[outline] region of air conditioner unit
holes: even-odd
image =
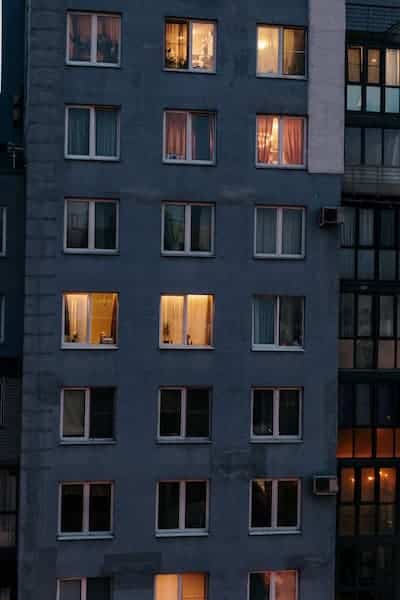
[[[336,476],[315,476],[313,479],[313,491],[315,495],[336,495],[339,490],[338,481]]]
[[[323,207],[320,211],[320,227],[329,226],[336,226],[343,223],[343,213],[340,207]]]

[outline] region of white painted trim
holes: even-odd
[[[163,70],[169,72],[175,72],[209,74],[216,74],[217,70],[216,68],[217,62],[217,43],[218,29],[216,21],[203,19],[176,19],[166,17],[164,24],[164,33],[163,56]],[[166,62],[166,25],[169,23],[179,23],[186,23],[188,30],[188,45],[187,49],[188,55],[188,67],[185,69],[170,68],[165,66]],[[192,27],[194,23],[207,24],[213,25],[214,29],[214,45],[213,49],[214,55],[214,62],[213,69],[201,69],[192,67]]]
[[[254,210],[254,242],[253,244],[254,258],[282,259],[293,260],[301,260],[305,258],[306,214],[306,207],[289,205],[276,205],[256,204]],[[272,209],[276,210],[276,251],[274,254],[270,253],[257,253],[257,217],[258,211],[263,209]],[[301,254],[284,254],[282,251],[283,225],[283,211],[287,209],[301,211],[302,216],[301,229]]]
[[[163,480],[157,481],[156,490],[156,512],[155,531],[156,537],[170,537],[193,536],[207,536],[209,532],[209,513],[210,491],[210,484],[209,480],[203,479],[190,479],[186,480]],[[175,483],[179,485],[179,511],[178,528],[169,530],[158,528],[159,496],[159,487],[161,483]],[[206,483],[205,520],[205,528],[185,528],[186,496],[186,483]]]
[[[300,387],[291,386],[289,387],[255,386],[251,388],[250,401],[251,412],[250,425],[250,438],[251,442],[266,443],[295,443],[302,442],[302,431],[303,395],[303,389]],[[254,405],[254,392],[259,390],[264,391],[273,391],[273,432],[271,436],[263,435],[255,435],[253,431]],[[279,430],[280,404],[280,391],[294,391],[298,392],[298,408],[299,412],[298,435],[289,436],[287,435],[280,435]]]
[[[118,348],[119,305],[119,292],[104,292],[100,291],[90,292],[84,292],[64,291],[62,294],[62,316],[61,323],[62,327],[61,332],[61,349],[88,350],[114,350]],[[88,341],[84,343],[70,342],[65,342],[65,321],[66,299],[66,295],[70,295],[83,295],[88,296],[87,332],[87,340],[90,340],[91,334],[91,323],[92,301],[92,296],[95,294],[115,294],[117,298],[116,323],[116,344],[91,344]]]
[[[122,22],[121,15],[116,13],[97,13],[81,11],[67,11],[67,26],[66,49],[66,57],[65,59],[66,65],[73,66],[98,67],[115,68],[119,68],[121,64],[122,26]],[[120,33],[118,49],[118,63],[105,63],[97,61],[97,39],[98,17],[109,17],[118,18],[120,23]],[[69,59],[69,58],[71,23],[71,16],[72,14],[76,15],[89,16],[91,17],[91,57],[89,61],[76,61]]]
[[[249,534],[254,535],[276,534],[297,533],[301,533],[301,495],[302,491],[301,480],[298,478],[257,478],[250,480],[249,495]],[[272,482],[271,515],[271,527],[252,527],[252,489],[254,481]],[[297,484],[297,525],[294,527],[280,527],[277,525],[278,509],[278,483],[287,481],[295,481]]]
[[[211,413],[212,409],[211,404],[211,388],[207,386],[161,386],[158,391],[157,416],[157,442],[168,444],[169,443],[193,443],[197,444],[208,443],[211,441]],[[194,389],[196,390],[201,389],[208,392],[208,407],[209,411],[208,415],[209,423],[209,431],[210,435],[207,437],[188,437],[186,432],[187,402],[187,391]],[[160,432],[161,420],[161,395],[164,390],[176,390],[180,392],[180,436],[162,436]]]
[[[107,539],[114,536],[113,530],[114,516],[114,482],[109,480],[103,481],[93,480],[95,481],[61,481],[59,484],[58,522],[58,533],[57,538],[65,540],[68,539]],[[90,517],[89,512],[90,488],[93,485],[106,485],[110,486],[110,529],[105,531],[93,532],[89,531],[89,521]],[[75,485],[83,488],[82,530],[75,532],[64,532],[61,530],[62,512],[62,490],[64,485],[69,486]]]
[[[255,294],[252,298],[252,344],[251,349],[254,351],[272,351],[295,352],[304,352],[305,338],[305,296],[293,296],[285,294],[276,295],[272,294]],[[284,346],[279,344],[280,324],[280,297],[301,298],[302,300],[302,318],[303,316],[302,328],[303,346]],[[259,297],[268,297],[273,298],[274,302],[274,344],[259,344],[255,343],[255,299]]]
[[[186,203],[168,201],[162,203],[161,230],[161,254],[164,256],[175,256],[198,257],[213,257],[214,255],[215,222],[215,205],[211,203],[192,202]],[[211,251],[193,251],[190,249],[191,243],[191,206],[211,207],[211,232],[210,230],[211,247]],[[184,209],[184,220],[185,224],[184,239],[184,251],[173,251],[165,250],[164,246],[165,236],[165,207],[169,205],[183,207]]]
[[[70,160],[92,160],[108,162],[118,162],[120,159],[120,117],[121,111],[119,107],[115,106],[85,105],[79,105],[69,104],[65,106],[65,137],[64,158]],[[69,154],[68,151],[69,117],[69,113],[71,109],[87,109],[89,112],[89,154],[85,155],[79,155]],[[115,113],[116,119],[116,156],[104,156],[96,154],[96,110],[108,110]]]

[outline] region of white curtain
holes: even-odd
[[[206,346],[212,344],[211,335],[212,308],[213,300],[212,296],[206,295],[189,295],[187,298],[187,334],[186,343],[190,345]]]
[[[302,217],[303,213],[301,210],[293,209],[283,209],[282,220],[283,220],[282,225],[283,229],[282,234],[282,253],[289,255],[299,255],[302,251]]]
[[[386,86],[400,86],[400,50],[392,49],[386,49]]]
[[[117,156],[117,112],[114,110],[108,110],[96,109],[96,156],[113,157]]]
[[[183,344],[183,325],[184,303],[184,296],[168,296],[164,295],[161,300],[161,343],[166,344]]]
[[[89,296],[86,294],[67,294],[65,298],[65,342],[87,343],[88,339],[88,312]]]
[[[257,46],[257,73],[264,74],[274,74],[278,72],[279,61],[278,57],[279,51],[279,28],[260,26],[257,31],[258,35]]]
[[[270,345],[274,344],[274,327],[275,301],[273,296],[257,296],[254,300],[254,344],[265,344]]]
[[[275,254],[276,250],[276,221],[277,209],[275,208],[258,207],[256,216],[256,252],[260,254]]]

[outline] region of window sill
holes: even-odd
[[[99,535],[94,534],[88,535],[90,534],[57,534],[57,541],[81,541],[104,540],[114,540],[114,534],[110,533],[105,533],[103,534],[97,534]]]
[[[215,253],[197,252],[187,252],[161,251],[161,256],[165,257],[169,257],[176,258],[176,257],[183,258],[215,258]]]
[[[61,345],[61,349],[66,350],[64,349],[71,350],[104,350],[108,351],[113,350],[118,350],[119,347],[117,345],[109,344],[90,344],[68,343],[64,343]]]
[[[111,162],[115,163],[120,161],[120,157],[111,157],[89,156],[79,156],[69,155],[65,154],[64,157],[67,160],[80,161],[107,162]]]
[[[59,446],[91,446],[102,445],[100,446],[108,445],[112,446],[117,444],[115,439],[110,440],[106,439],[80,439],[63,439],[59,440]]]
[[[302,533],[303,532],[299,529],[293,530],[287,529],[289,530],[283,529],[277,529],[273,530],[263,529],[258,530],[254,529],[249,529],[249,535],[253,536],[262,535],[286,535],[284,534],[293,535],[298,535]]]
[[[63,251],[65,254],[80,255],[101,255],[114,256],[119,255],[119,249],[112,250],[100,249],[82,249],[64,248]]]
[[[162,344],[160,344],[158,349],[165,350],[202,350],[200,351],[215,350],[214,346],[206,346],[184,345]]]
[[[273,438],[267,437],[260,436],[256,437],[251,437],[250,442],[257,444],[302,444],[304,440],[301,438],[287,438],[283,437],[277,438]]]
[[[252,347],[252,351],[259,352],[272,352],[276,351],[277,352],[285,352],[304,353],[304,347],[289,346],[261,345],[253,345]]]
[[[307,81],[307,75],[294,75],[280,74],[256,73],[256,77],[260,79],[271,79],[290,80]]]
[[[296,170],[304,171],[306,170],[306,166],[305,164],[299,165],[293,165],[275,164],[271,164],[255,163],[256,170],[257,169],[267,169]]]
[[[290,260],[300,261],[305,259],[305,254],[297,255],[288,255],[266,254],[254,254],[253,257],[256,260]]]
[[[208,438],[201,438],[197,439],[191,438],[178,438],[174,437],[168,438],[160,438],[160,437],[156,439],[157,444],[164,445],[176,445],[174,444],[183,445],[210,445],[213,441]]]
[[[197,166],[216,166],[216,162],[214,161],[203,161],[191,160],[193,161],[187,160],[180,160],[166,159],[164,158],[162,162],[164,163],[162,164],[175,165]]]
[[[167,532],[157,531],[155,532],[155,536],[158,538],[177,537],[206,537],[209,535],[208,531],[178,531],[172,530]]]
[[[68,66],[76,67],[105,68],[119,69],[121,68],[121,64],[120,62],[116,63],[100,63],[96,62],[78,61],[74,61],[66,60],[65,65]]]
[[[206,75],[216,75],[217,72],[216,69],[210,70],[198,69],[188,68],[184,69],[163,67],[163,72],[174,73],[199,74]]]

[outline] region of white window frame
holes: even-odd
[[[269,572],[270,576],[270,592],[268,600],[276,600],[276,576],[277,572],[284,573],[295,573],[296,577],[296,585],[295,600],[298,600],[299,586],[299,572],[294,569],[283,569],[279,571],[275,570],[255,571],[250,572],[248,578],[248,589],[247,600],[252,600],[250,594],[250,579],[251,575],[261,574],[263,575]]]
[[[257,50],[256,55],[256,76],[262,78],[276,78],[304,80],[307,79],[308,63],[308,44],[307,29],[304,27],[285,25],[287,26],[279,26],[271,24],[258,23],[256,33]],[[304,50],[305,54],[305,71],[304,75],[292,75],[283,73],[284,59],[284,30],[300,30],[304,32],[305,38],[305,46]],[[258,70],[258,54],[259,30],[265,28],[278,30],[279,41],[278,52],[278,69],[277,73],[267,73]]]
[[[303,397],[303,392],[302,388],[296,387],[280,387],[276,388],[272,387],[265,387],[257,386],[252,388],[251,393],[251,414],[250,437],[252,442],[258,443],[274,443],[279,442],[283,443],[294,442],[298,442],[302,441],[302,419]],[[254,408],[254,391],[273,391],[273,434],[270,436],[265,435],[263,436],[254,434],[253,426]],[[280,435],[279,430],[280,404],[280,391],[294,391],[298,392],[299,419],[298,426],[298,435]]]
[[[7,254],[7,207],[3,206],[0,207],[0,212],[2,216],[2,237],[3,243],[1,247],[0,245],[0,257],[5,257]]]
[[[254,258],[263,258],[300,260],[305,258],[305,243],[306,227],[305,208],[303,207],[284,205],[286,206],[266,205],[256,205],[254,212]],[[276,249],[275,253],[267,253],[257,252],[257,226],[258,210],[271,209],[276,210]],[[301,212],[302,217],[301,240],[301,254],[286,254],[282,252],[283,232],[283,213],[285,209],[295,210]]]
[[[119,315],[119,293],[115,292],[106,292],[98,291],[94,292],[66,291],[62,293],[62,320],[61,343],[61,349],[80,349],[113,350],[118,349],[118,337]],[[117,298],[117,307],[116,324],[117,336],[116,343],[112,344],[91,344],[88,342],[84,343],[70,342],[65,342],[65,320],[66,298],[68,294],[88,296],[87,332],[87,339],[90,339],[91,331],[92,298],[93,295],[98,293],[103,294],[116,294]]]
[[[119,251],[119,201],[114,199],[71,198],[65,198],[64,217],[64,252],[70,254],[117,254]],[[116,209],[116,245],[115,249],[100,249],[95,247],[95,211],[96,205],[101,203],[111,203],[115,205]],[[67,246],[68,226],[68,210],[69,204],[75,202],[83,202],[87,203],[89,207],[88,216],[88,248],[70,248]]]
[[[163,58],[165,71],[180,72],[187,73],[216,74],[217,56],[217,24],[214,20],[198,19],[175,19],[171,17],[166,17],[164,25],[164,54]],[[169,23],[178,23],[187,24],[188,28],[188,67],[185,69],[170,68],[165,66],[166,58],[166,25]],[[192,40],[193,24],[209,24],[214,26],[214,41],[213,50],[214,62],[213,69],[208,69],[192,68],[192,48],[193,44]]]
[[[162,204],[162,216],[161,239],[161,249],[162,255],[171,256],[187,256],[208,257],[214,255],[215,216],[215,206],[210,203],[201,203],[197,202],[189,203],[182,203],[169,201]],[[210,233],[211,239],[211,250],[203,252],[201,251],[193,251],[190,249],[191,243],[191,206],[211,207],[211,229]],[[172,251],[164,249],[165,229],[165,207],[170,205],[184,207],[184,215],[185,221],[184,225],[185,229],[184,250],[182,251]]]
[[[119,107],[111,106],[89,105],[72,105],[70,104],[65,106],[65,135],[64,158],[71,160],[92,160],[108,162],[115,162],[120,160],[120,111]],[[89,110],[90,115],[89,122],[89,155],[76,155],[68,153],[69,131],[69,115],[70,109],[84,109]],[[116,117],[117,139],[117,154],[114,156],[104,156],[96,154],[96,109],[101,110],[109,110],[114,113]]]
[[[253,296],[252,309],[252,351],[272,351],[295,352],[304,352],[305,338],[305,296],[297,296],[285,294],[276,295],[272,294],[257,294]],[[290,297],[301,298],[303,303],[303,319],[302,324],[303,342],[303,346],[285,346],[279,345],[280,306],[280,298],[283,297]],[[255,343],[255,333],[254,329],[255,321],[255,299],[258,297],[269,297],[274,299],[274,344],[259,344]]]
[[[157,441],[164,443],[172,443],[181,442],[200,443],[209,442],[211,438],[211,434],[207,437],[190,437],[186,435],[187,398],[187,391],[193,389],[201,389],[208,392],[209,420],[209,430],[210,432],[211,410],[211,388],[204,386],[178,386],[174,387],[168,386],[164,386],[159,388],[158,399],[158,414],[157,437]],[[161,395],[164,390],[180,391],[180,401],[181,411],[180,415],[181,419],[180,426],[180,436],[162,436],[160,432],[161,420]]]
[[[66,51],[66,64],[73,66],[107,67],[108,68],[119,68],[121,64],[121,49],[122,27],[122,22],[121,15],[117,13],[97,13],[81,11],[67,11],[67,28]],[[119,18],[120,24],[120,33],[118,59],[118,63],[105,63],[97,61],[98,21],[99,17],[115,17]],[[89,61],[74,61],[69,58],[70,44],[71,20],[71,15],[87,16],[91,16],[91,57]]]
[[[188,571],[190,572],[176,573],[158,573],[155,575],[154,586],[154,600],[162,600],[157,597],[156,590],[157,592],[156,583],[157,577],[165,575],[169,576],[172,575],[177,577],[178,583],[178,590],[177,597],[173,600],[184,600],[183,593],[183,586],[182,577],[185,575],[201,575],[204,579],[205,587],[205,591],[204,600],[208,600],[208,574],[204,572],[200,572]]]
[[[99,481],[63,481],[59,483],[58,518],[58,539],[62,540],[85,539],[108,539],[113,538],[114,518],[114,482],[106,480],[107,481]],[[64,485],[78,485],[83,487],[83,501],[82,524],[82,531],[78,532],[62,532],[61,528],[62,516],[62,490]],[[89,531],[89,519],[90,485],[109,485],[111,489],[110,498],[110,529],[106,531],[94,532]]]
[[[159,349],[180,350],[209,350],[214,348],[214,328],[215,306],[215,298],[214,294],[206,293],[191,294],[173,293],[168,294],[161,294],[160,298],[159,319]],[[178,296],[184,298],[183,317],[182,331],[184,340],[187,339],[188,314],[187,297],[193,295],[193,296],[202,295],[211,296],[212,300],[211,328],[210,333],[210,345],[177,344],[165,344],[162,342],[163,332],[162,309],[162,298],[165,296]]]
[[[115,437],[109,438],[100,438],[90,437],[91,398],[91,393],[93,388],[87,387],[66,387],[61,389],[60,404],[60,440],[63,444],[70,445],[86,443],[91,444],[111,444],[115,442]],[[73,437],[63,435],[64,422],[64,394],[69,391],[80,391],[85,393],[84,433],[84,435]],[[114,399],[114,407],[115,405],[115,397]],[[112,418],[115,418],[114,413]]]
[[[249,496],[250,500],[249,505],[249,535],[255,535],[282,534],[297,534],[301,533],[301,480],[297,478],[255,478],[250,481]],[[271,527],[252,527],[252,487],[254,481],[272,482],[271,515]],[[294,527],[278,527],[277,523],[278,515],[278,483],[287,481],[297,482],[297,525]]]
[[[276,169],[286,169],[305,170],[307,165],[307,145],[308,141],[307,130],[307,121],[306,117],[295,115],[283,115],[259,113],[256,116],[255,154],[255,163],[257,168]],[[261,162],[258,162],[258,121],[259,117],[278,118],[278,148],[279,158],[277,164],[269,164]],[[303,121],[303,162],[300,164],[283,164],[283,141],[284,139],[282,123],[289,118]]]
[[[163,163],[168,164],[184,164],[210,166],[216,164],[217,128],[217,120],[215,111],[203,110],[185,110],[165,109],[163,117]],[[205,114],[213,119],[214,131],[214,155],[211,160],[195,160],[191,158],[192,154],[192,147],[191,143],[192,131],[192,114]],[[167,126],[166,122],[168,113],[180,113],[186,115],[186,159],[180,160],[167,158],[167,135],[166,137]]]
[[[155,527],[156,537],[168,537],[191,536],[208,536],[209,522],[209,509],[210,489],[209,480],[201,479],[191,479],[189,480],[161,480],[157,482],[156,491],[156,516]],[[162,483],[179,483],[179,529],[158,529],[158,522],[159,498],[159,485]],[[189,483],[201,483],[200,482],[206,485],[205,529],[185,528],[186,495],[186,484]]]

